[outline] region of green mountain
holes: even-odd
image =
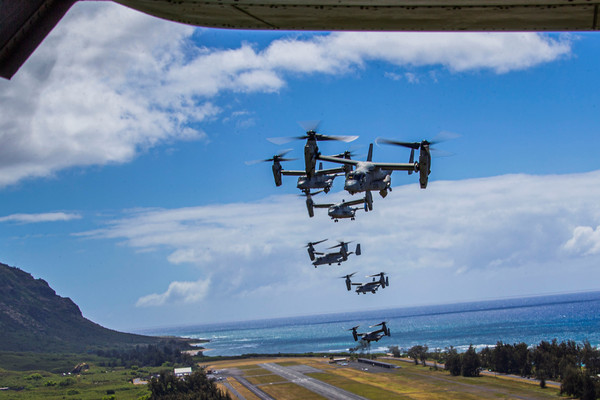
[[[17,268],[0,263],[0,351],[66,352],[82,352],[92,349],[111,347],[120,347],[129,345],[158,343],[162,338],[123,333],[105,328],[83,317],[79,307],[70,299],[59,296],[43,279],[34,279],[32,275]]]

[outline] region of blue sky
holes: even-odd
[[[11,81],[0,81],[0,261],[21,268],[46,281],[61,295],[71,297],[89,319],[114,329],[133,330],[150,327],[263,318],[599,289],[600,222],[598,149],[600,37],[594,33],[559,34],[250,32],[196,28],[162,21],[111,3],[83,3],[75,6]],[[285,179],[283,187],[275,188],[269,164],[246,166],[245,161],[269,157],[285,148],[294,148],[290,156],[302,157],[302,142],[276,147],[267,137],[302,135],[298,121],[320,120],[322,133],[361,136],[354,143],[322,143],[323,153],[335,153],[351,148],[361,155],[378,136],[402,140],[430,139],[444,130],[461,136],[437,146],[455,156],[434,159],[429,188],[419,190],[416,175],[392,174],[393,191],[385,200],[376,195],[373,212],[334,224],[322,211],[310,220],[293,179]],[[364,254],[339,267],[313,269],[303,245],[324,238],[360,241]],[[374,296],[358,296],[346,292],[340,276],[356,271],[359,277],[384,270],[389,274],[391,286]],[[398,148],[375,146],[374,160],[406,162],[409,152]],[[332,192],[318,201],[349,199],[339,178]],[[301,159],[287,167],[301,169]]]

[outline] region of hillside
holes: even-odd
[[[0,263],[0,351],[68,352],[80,352],[95,348],[121,346],[125,345],[158,343],[159,338],[123,333],[107,329],[83,317],[79,307],[70,299],[59,296],[43,279],[35,279],[29,274],[17,268]]]

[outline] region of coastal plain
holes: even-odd
[[[548,387],[543,389],[534,383],[519,382],[501,377],[485,376],[470,378],[452,376],[446,371],[396,360],[384,360],[400,368],[387,370],[353,362],[341,364],[331,364],[328,358],[296,357],[298,358],[262,358],[213,362],[205,367],[217,372],[216,376],[220,376],[219,386],[228,391],[233,398],[243,398],[249,400],[266,399],[290,400],[336,398],[332,394],[326,395],[307,389],[306,380],[314,379],[326,385],[340,389],[340,398],[351,398],[345,392],[351,393],[353,398],[380,399],[413,399],[417,400],[456,399],[557,399],[559,389]],[[272,364],[296,371],[314,371],[304,373],[302,378],[288,379],[281,375],[272,372],[272,368],[264,368]]]

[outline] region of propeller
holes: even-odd
[[[293,161],[298,159],[296,158],[284,158],[285,155],[291,151],[293,150],[291,149],[287,149],[278,154],[274,155],[272,158],[259,160],[247,161],[244,163],[247,165],[251,165],[263,162],[272,162]]]
[[[387,139],[378,137],[375,142],[379,145],[380,143],[401,146],[409,148],[416,150],[420,149],[422,145],[427,145],[431,146],[448,140],[453,139],[460,137],[460,135],[458,134],[446,131],[442,131],[437,135],[430,141],[426,140],[419,142],[406,142]]]
[[[310,247],[318,244],[328,240],[329,239],[325,239],[315,242],[310,242],[304,247]]]
[[[357,153],[349,150],[348,150],[341,153],[334,155],[330,156],[333,157],[347,159],[351,159],[357,155]]]
[[[381,272],[381,273],[370,275],[366,276],[369,277],[374,277],[378,276],[385,275],[385,272]]]
[[[338,244],[333,246],[328,248],[328,249],[332,249],[337,247],[341,247],[353,242],[354,241],[347,242],[341,241],[337,241],[340,243]]]
[[[388,323],[385,321],[384,321],[382,322],[381,323],[369,326],[371,328],[378,326],[382,326]]]
[[[352,273],[338,278],[343,279],[349,279],[357,273],[358,272],[354,272]]]
[[[324,190],[320,190],[316,192],[311,193],[309,189],[305,189],[302,194],[297,195],[299,196],[303,196],[308,197],[316,195],[320,193],[324,192]]]
[[[299,140],[310,139],[318,141],[337,141],[350,142],[356,140],[359,136],[340,136],[324,135],[317,132],[320,121],[304,121],[299,123],[305,130],[307,134],[301,136],[281,137],[267,138],[267,140],[275,144],[279,145],[284,144],[290,142],[294,140]]]
[[[355,326],[349,329],[346,330],[348,331],[353,331],[357,329],[360,325],[356,325],[358,326]]]

